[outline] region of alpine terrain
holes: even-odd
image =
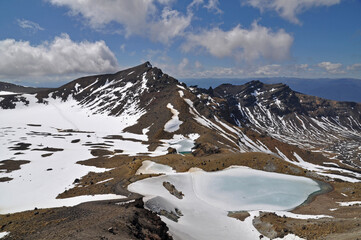
[[[361,103],[332,101],[296,92],[284,84],[265,84],[259,81],[252,81],[242,85],[223,84],[215,88],[204,89],[182,83],[147,62],[138,66],[112,74],[82,77],[55,89],[28,88],[0,82],[0,238],[7,239],[276,239],[357,239],[361,233]]]

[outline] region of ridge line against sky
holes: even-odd
[[[176,78],[241,78],[282,76],[304,78],[361,78],[361,0],[232,0],[228,1],[210,0],[101,0],[43,0],[27,1],[15,0],[0,2],[0,81],[33,83],[50,82],[63,82],[83,75],[115,72],[149,60],[154,65]]]

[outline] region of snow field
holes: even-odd
[[[90,152],[93,145],[99,145],[110,151],[123,150],[123,154],[136,155],[142,152],[149,152],[147,146],[141,142],[148,139],[146,134],[147,129],[141,134],[124,133],[122,130],[130,124],[135,124],[137,119],[130,121],[126,116],[114,117],[103,114],[91,115],[88,109],[80,107],[76,101],[70,99],[66,102],[50,99],[48,104],[38,104],[34,95],[25,95],[29,102],[29,106],[18,105],[16,109],[6,110],[1,110],[0,127],[0,160],[27,160],[31,163],[21,165],[21,169],[8,173],[1,171],[0,177],[14,178],[7,182],[0,182],[0,213],[10,213],[38,208],[65,206],[71,206],[86,201],[119,198],[123,196],[113,195],[83,196],[69,199],[56,199],[57,195],[74,186],[73,182],[76,178],[80,178],[90,172],[104,172],[108,169],[85,166],[76,163],[76,162],[93,158]],[[12,151],[9,147],[14,147],[18,143],[31,143],[30,149]],[[113,133],[131,140],[103,139]],[[55,152],[41,150],[47,147],[60,149]],[[71,131],[60,131],[65,129],[71,129]],[[44,157],[44,153],[52,155]],[[36,152],[32,149],[41,149]],[[79,142],[71,142],[75,139]],[[164,154],[162,151],[157,154]],[[125,120],[129,123],[124,124]]]
[[[0,213],[9,213],[39,208],[75,205],[83,201],[98,200],[109,198],[120,198],[121,196],[110,195],[81,197],[70,199],[56,199],[57,195],[68,189],[75,187],[73,183],[76,178],[80,178],[90,172],[104,172],[108,169],[85,166],[76,163],[76,162],[93,158],[90,151],[100,147],[109,151],[122,150],[121,154],[136,155],[143,153],[153,156],[165,155],[169,146],[174,147],[180,152],[190,151],[199,135],[190,133],[188,136],[176,135],[171,139],[163,140],[163,145],[159,147],[153,152],[149,152],[148,145],[142,142],[148,140],[147,133],[150,127],[143,129],[142,134],[123,132],[124,128],[137,123],[138,118],[142,115],[127,115],[126,113],[116,117],[105,114],[92,114],[93,110],[81,106],[73,99],[63,102],[59,100],[48,99],[48,104],[39,104],[34,95],[25,94],[26,99],[30,102],[28,106],[19,105],[16,109],[6,110],[1,109],[0,128],[0,160],[27,160],[31,163],[21,165],[21,169],[8,173],[0,170],[0,177],[14,178],[7,182],[0,182],[0,192],[5,193],[0,195]],[[16,151],[10,150],[18,143],[31,143],[29,149]],[[47,147],[60,149],[54,152],[44,150],[38,151],[31,151],[35,149],[42,149]],[[125,139],[113,139],[108,137],[112,135],[121,136]],[[44,158],[44,154],[50,154]]]

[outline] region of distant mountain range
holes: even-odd
[[[229,83],[235,85],[241,85],[253,80],[259,80],[266,84],[282,83],[286,84],[296,91],[304,94],[316,96],[332,100],[342,101],[346,101],[361,102],[361,79],[351,79],[347,78],[335,79],[322,78],[316,79],[291,78],[283,77],[275,77],[273,78],[225,78],[193,79],[182,79],[181,81],[189,85],[197,85],[203,88],[216,87],[224,83]]]
[[[44,90],[48,89],[46,88],[42,88],[26,87],[10,83],[2,82],[0,82],[0,95],[3,95],[7,93],[14,93],[12,94],[19,93],[35,93]]]

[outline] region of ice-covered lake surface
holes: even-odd
[[[308,178],[295,177],[287,175],[242,168],[231,168],[223,171],[207,173],[202,171],[192,175],[194,190],[200,199],[212,205],[228,211],[251,210],[289,210],[303,203],[308,197],[312,193],[320,190],[318,183]]]
[[[128,190],[145,195],[145,205],[152,210],[159,213],[161,209],[174,213],[179,216],[178,222],[173,221],[161,215],[161,219],[167,224],[174,239],[241,239],[259,239],[260,234],[254,227],[252,223],[253,217],[257,215],[259,211],[286,211],[296,207],[305,202],[311,193],[321,190],[318,183],[308,178],[267,172],[241,167],[232,167],[226,170],[215,172],[205,172],[201,170],[195,170],[184,173],[173,173],[169,171],[165,175],[142,180],[129,185]],[[227,216],[230,211],[244,211],[248,211],[252,214],[244,222]],[[183,199],[179,199],[172,195],[163,186],[163,182],[169,182],[174,185],[176,189],[184,194]],[[156,164],[152,164],[152,168],[157,169]],[[183,215],[178,214],[179,210]]]

